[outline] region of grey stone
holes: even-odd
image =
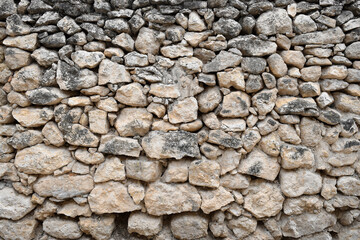
[[[345,55],[347,58],[355,60],[360,59],[360,42],[355,42],[353,43],[348,46],[347,47],[345,51]]]
[[[115,155],[122,155],[134,157],[139,157],[140,153],[142,149],[140,145],[137,140],[129,138],[120,137],[111,135],[102,135],[101,140],[99,148],[99,152]]]
[[[345,35],[339,26],[335,28],[327,30],[310,33],[307,33],[296,36],[292,39],[292,45],[296,45],[317,44],[326,44],[341,43],[345,37]]]
[[[16,5],[13,0],[5,0],[2,4],[1,8],[0,9],[0,19],[4,19],[11,15],[16,13],[17,7],[16,9]]]
[[[58,33],[56,33],[48,36],[41,39],[40,38],[40,42],[44,47],[51,48],[60,48],[66,45],[66,38],[64,33],[62,32]]]
[[[228,18],[223,18],[223,17],[213,24],[213,29],[216,34],[220,34],[224,35],[227,39],[231,39],[238,36],[240,33],[242,29],[240,23],[232,19]]]
[[[261,14],[257,20],[256,23],[255,29],[258,34],[273,35],[277,34],[278,33],[291,33],[292,31],[292,23],[291,19],[285,9],[277,8],[276,8],[271,11],[267,11],[267,12]]]
[[[63,91],[57,88],[51,87],[45,87],[43,88],[39,88],[32,90],[30,90],[26,92],[26,96],[32,104],[37,105],[54,105],[60,103],[64,98],[68,98],[72,95],[68,92]]]
[[[206,216],[197,214],[198,213],[184,213],[172,216],[170,224],[171,231],[176,238],[181,239],[196,239],[200,238],[205,237],[208,235],[208,219]]]
[[[275,106],[275,111],[276,111],[280,114],[293,114],[305,116],[318,116],[319,112],[316,103],[313,99],[314,98],[305,98],[289,97],[285,96],[287,97],[278,97]]]
[[[241,36],[231,39],[228,43],[228,47],[235,47],[239,49],[241,51],[244,56],[257,56],[259,57],[269,55],[276,52],[277,47],[276,43],[268,41],[265,41],[260,39],[254,35],[243,35],[245,36]]]
[[[0,217],[2,218],[14,220],[18,220],[22,218],[28,213],[32,211],[36,206],[35,204],[31,202],[31,197],[27,197],[23,195],[16,192],[13,188],[5,187],[0,190],[0,211]]]
[[[267,64],[265,59],[257,57],[244,57],[241,63],[241,66],[244,72],[247,72],[253,74],[260,74],[264,72]]]

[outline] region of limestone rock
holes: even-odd
[[[222,108],[220,112],[220,115],[224,117],[245,117],[249,115],[250,99],[249,95],[245,93],[240,91],[235,91],[237,92],[232,92],[224,97],[223,99],[223,103]]]
[[[320,175],[309,170],[305,169],[299,169],[295,171],[281,170],[280,173],[280,181],[281,189],[284,195],[288,197],[296,197],[300,196],[304,194],[316,194],[320,192],[322,185],[322,179]]]
[[[158,53],[160,46],[161,41],[165,39],[165,34],[148,28],[142,27],[144,28],[141,28],[135,41],[135,48],[140,52],[144,54],[150,53],[151,54],[155,55]]]
[[[348,176],[342,176],[344,177],[340,177],[337,182],[337,186],[338,190],[342,192],[347,195],[358,196],[360,196],[360,180],[354,177]]]
[[[219,177],[220,175],[220,166],[216,161],[208,160],[195,160],[190,164],[189,169],[189,180],[190,184],[198,186],[215,188],[219,187],[220,181]]]
[[[110,180],[117,181],[125,180],[125,165],[121,162],[119,158],[115,157],[108,157],[105,161],[100,164],[96,171],[94,175],[94,182],[96,183],[110,181]]]
[[[295,215],[289,216],[283,215],[280,221],[282,231],[284,236],[298,238],[302,236],[322,231],[326,228],[335,225],[336,221],[336,217],[332,214],[328,213],[322,209],[320,212],[315,214],[313,213],[306,213],[299,215]]]
[[[99,148],[99,152],[116,155],[123,155],[128,156],[137,157],[139,156],[142,149],[140,145],[137,140],[129,138],[120,137],[111,135],[102,135]]]
[[[218,21],[213,24],[213,30],[214,30],[216,34],[220,34],[224,36],[228,39],[230,39],[238,36],[240,33],[242,29],[242,28],[241,24],[233,19],[229,18],[220,18]]]
[[[243,239],[248,236],[255,231],[257,226],[257,222],[256,219],[245,216],[241,216],[230,220],[228,224],[229,228],[233,231],[237,238],[242,239]]]
[[[170,224],[171,231],[174,236],[178,239],[196,239],[200,238],[205,237],[208,235],[208,220],[206,216],[201,215],[194,213],[184,213],[172,216]]]
[[[146,109],[136,108],[124,108],[121,112],[116,120],[115,125],[116,130],[119,132],[120,136],[127,137],[135,136],[137,135],[144,136],[150,129],[153,117],[151,113],[149,113]]]
[[[250,177],[245,175],[239,174],[224,174],[220,179],[220,185],[227,188],[234,189],[245,189],[249,187],[250,183]]]
[[[46,67],[48,67],[52,65],[53,63],[57,63],[59,59],[58,54],[56,51],[49,50],[43,47],[41,47],[37,49],[31,54],[31,57],[33,57],[39,65]]]
[[[95,109],[90,111],[89,111],[88,115],[89,119],[90,131],[94,133],[101,134],[107,134],[107,133],[109,130],[109,123],[107,117],[107,112],[104,111],[99,109]]]
[[[166,57],[170,58],[187,57],[191,57],[193,54],[193,50],[191,47],[187,47],[179,44],[175,45],[171,45],[167,46],[161,48],[161,54]]]
[[[148,102],[147,101],[146,95],[144,94],[142,85],[138,83],[129,83],[131,84],[124,85],[117,90],[115,98],[118,101],[123,104],[135,107],[142,107],[147,106]]]
[[[61,90],[57,88],[49,87],[45,87],[43,88],[39,88],[32,90],[30,90],[26,92],[26,96],[30,101],[32,104],[37,105],[54,105],[59,103],[65,98],[71,97],[70,93]]]
[[[105,159],[104,155],[103,154],[98,152],[92,153],[88,152],[85,148],[78,148],[75,152],[75,158],[80,161],[86,164],[98,164],[102,163]]]
[[[108,83],[112,83],[113,84],[125,82],[125,83],[130,82],[131,82],[130,75],[127,71],[124,66],[106,59],[102,60],[99,66],[99,85],[104,85]]]
[[[203,71],[204,73],[217,72],[225,69],[231,67],[235,67],[240,64],[241,60],[242,60],[241,53],[235,53],[228,51],[221,51],[215,58],[210,61],[212,62],[206,63],[203,67]]]
[[[88,199],[89,204],[92,211],[97,214],[112,213],[120,213],[129,212],[141,209],[140,205],[136,205],[129,194],[126,186],[119,182],[110,181],[104,183],[96,184],[90,193]]]
[[[282,160],[281,166],[285,169],[293,169],[301,167],[304,168],[311,168],[314,164],[314,156],[312,152],[309,148],[301,146],[292,145],[286,144],[285,144],[280,147],[280,153]]]
[[[310,16],[302,14],[300,14],[296,16],[293,23],[294,23],[295,31],[299,31],[301,33],[306,33],[313,32],[317,30],[317,26],[315,22]]]
[[[314,147],[320,142],[322,138],[321,133],[321,124],[317,121],[310,118],[302,118],[301,122],[300,123],[300,135],[302,142],[303,145],[310,147]]]
[[[145,195],[145,206],[149,214],[153,215],[158,216],[166,214],[171,214],[189,211],[196,211],[200,209],[201,199],[196,188],[186,183],[182,184],[168,184],[160,182],[155,182],[150,184]]]
[[[141,144],[147,156],[151,158],[160,159],[171,158],[180,159],[186,156],[193,157],[198,157],[200,154],[199,148],[197,142],[197,135],[193,133],[178,131],[170,132],[166,133],[161,131],[151,131],[143,138]]]
[[[162,166],[160,162],[159,161],[149,160],[145,157],[142,156],[137,159],[127,159],[125,164],[126,166],[126,176],[133,179],[140,180],[146,182],[151,182],[155,181],[160,178],[162,171]]]
[[[72,201],[68,201],[70,202],[66,202],[57,208],[57,214],[60,214],[74,218],[78,216],[91,216],[92,213],[88,204],[78,205],[76,202]]]
[[[72,17],[65,16],[65,17],[61,19],[61,20],[57,22],[57,27],[62,31],[69,35],[72,35],[80,31],[81,31],[81,29],[79,25],[78,26],[74,19],[70,18]]]
[[[22,126],[27,127],[38,127],[44,125],[50,120],[53,118],[54,114],[52,110],[48,108],[41,108],[30,107],[26,108],[17,108],[12,111],[13,116]]]
[[[35,219],[30,217],[26,217],[18,221],[13,221],[5,219],[1,219],[0,222],[0,236],[4,239],[12,239],[25,240],[29,240],[34,239],[38,223]]]
[[[25,173],[30,174],[51,174],[56,170],[68,164],[73,160],[70,153],[67,149],[63,148],[56,148],[51,146],[47,146],[43,144],[39,144],[32,147],[26,148],[17,152],[15,159],[15,164],[18,170]]]
[[[22,36],[12,37],[8,37],[3,40],[3,44],[6,46],[12,47],[16,47],[25,50],[30,51],[34,51],[36,47],[37,43],[37,33],[33,33],[28,35]]]
[[[235,47],[239,49],[241,51],[244,56],[254,56],[259,57],[268,55],[272,54],[276,52],[277,47],[276,43],[259,39],[257,36],[253,35],[245,35],[243,36],[239,36],[230,40],[228,43],[228,47]]]
[[[219,72],[217,73],[217,77],[219,82],[219,86],[222,87],[228,88],[233,87],[236,89],[244,91],[245,89],[245,85],[244,76],[242,71],[241,68],[234,68],[233,70],[224,72]]]
[[[184,123],[193,121],[197,119],[197,115],[198,107],[197,100],[193,97],[189,97],[191,98],[185,98],[184,100],[180,100],[175,102],[168,107],[168,114],[170,123],[175,124],[180,123]]]
[[[74,220],[63,219],[58,217],[51,217],[44,220],[43,225],[43,230],[48,234],[53,237],[63,239],[77,239],[82,236],[82,232],[79,227],[76,221]]]
[[[292,45],[296,45],[317,44],[325,44],[340,43],[344,40],[345,35],[339,26],[335,28],[329,29],[328,30],[309,33],[302,34],[295,36],[292,40]]]
[[[50,175],[39,178],[33,187],[34,191],[39,195],[45,197],[55,197],[58,199],[64,199],[71,198],[85,194],[89,193],[94,187],[93,178],[89,175],[77,175],[65,174],[67,175],[54,176]]]
[[[221,186],[219,188],[212,190],[206,190],[204,189],[199,191],[202,200],[201,205],[201,210],[206,214],[208,214],[219,209],[224,206],[234,201],[234,199],[231,193]]]
[[[248,189],[248,193],[244,199],[245,203],[244,204],[244,208],[249,211],[257,218],[261,218],[274,216],[280,212],[282,208],[282,205],[284,201],[284,197],[282,196],[280,188],[276,184],[269,183],[263,180],[255,180],[257,181],[252,181],[250,186]]]
[[[209,87],[211,88],[206,88],[205,91],[204,91],[198,95],[197,100],[197,104],[198,102],[200,112],[205,113],[207,113],[214,110],[220,103],[222,100],[222,96],[219,88],[217,87]]]
[[[116,226],[115,223],[115,215],[108,214],[106,215],[95,215],[91,217],[80,217],[78,223],[82,232],[90,235],[97,240],[105,240],[109,239]]]
[[[345,56],[350,59],[360,59],[359,54],[360,54],[359,49],[360,44],[359,42],[355,42],[353,43],[348,46],[347,47],[345,51]]]
[[[34,130],[30,130],[22,132],[17,132],[11,137],[6,142],[14,148],[19,150],[24,148],[33,146],[38,144],[42,142],[43,141],[43,137],[40,131]]]
[[[72,60],[81,68],[94,68],[99,65],[101,61],[105,58],[104,54],[100,52],[89,52],[81,50],[73,53],[71,55]]]
[[[192,11],[189,15],[188,25],[188,29],[189,31],[200,32],[206,29],[205,23],[204,22],[197,13],[198,12]]]
[[[273,89],[269,90],[265,89],[255,94],[252,98],[252,104],[257,108],[260,115],[265,115],[271,112],[275,106],[278,90],[277,89]]]
[[[271,71],[275,77],[282,77],[287,74],[288,69],[283,59],[279,54],[275,53],[268,57],[267,62]]]
[[[297,215],[301,214],[305,212],[314,213],[318,213],[323,207],[323,200],[317,196],[300,196],[302,197],[294,198],[289,198],[285,200],[284,204],[284,208],[283,210],[286,215]]]
[[[89,129],[79,124],[72,124],[69,130],[66,130],[65,135],[64,133],[64,138],[66,142],[72,145],[78,146],[91,147],[97,147],[99,143],[99,140],[97,136],[92,133]]]
[[[260,150],[258,149],[254,149],[245,159],[241,160],[238,170],[241,173],[250,175],[262,178],[267,180],[274,181],[278,174],[280,170],[280,166],[278,163],[276,158],[269,156]]]
[[[30,65],[22,68],[17,72],[15,73],[13,78],[11,81],[11,85],[15,91],[25,91],[35,89],[39,87],[41,78],[42,76],[42,71],[40,67],[36,64],[32,64]]]
[[[306,116],[315,116],[319,115],[318,109],[316,103],[313,99],[314,98],[301,98],[285,96],[286,97],[278,97],[276,101],[275,107],[275,111],[279,113],[280,114],[292,114]]]
[[[28,213],[32,211],[36,206],[35,204],[31,202],[31,197],[28,197],[18,193],[12,188],[8,187],[3,187],[5,188],[0,189],[0,217],[2,218],[14,220],[18,220],[22,218]]]
[[[160,232],[163,226],[162,216],[159,217],[157,216],[148,215],[148,214],[140,212],[132,212],[128,220],[128,229],[129,233],[137,233],[144,236],[151,236],[155,235]]]
[[[291,33],[292,31],[292,22],[286,11],[286,10],[279,8],[275,8],[274,10],[265,12],[260,15],[256,22],[256,25],[255,30],[256,30],[258,34],[273,35],[277,33]]]

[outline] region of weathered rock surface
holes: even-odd
[[[31,198],[18,193],[12,188],[8,187],[6,187],[0,190],[0,217],[2,218],[14,220],[18,220],[22,218],[27,214],[33,210],[36,206],[35,204],[31,202]]]

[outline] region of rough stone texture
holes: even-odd
[[[205,1],[173,0],[2,0],[0,4],[0,239],[146,239],[163,240],[188,239],[281,239],[322,240],[359,239],[360,172],[360,117],[360,7],[358,0],[337,1],[333,0],[209,0]]]

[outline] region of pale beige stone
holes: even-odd
[[[43,228],[44,232],[53,237],[61,239],[77,239],[82,236],[82,232],[80,228],[75,220],[65,219],[57,217],[48,217],[43,223]]]
[[[30,63],[31,65],[32,59],[30,53],[26,51],[16,48],[6,48],[5,53],[5,63],[8,68],[12,70],[15,70],[29,65]]]
[[[193,56],[193,49],[192,47],[188,47],[178,44],[176,45],[171,45],[163,47],[160,50],[161,54],[166,57],[173,59],[173,58],[184,57],[189,57]]]
[[[222,108],[219,114],[223,117],[235,118],[236,117],[245,117],[249,115],[249,108],[251,104],[249,95],[245,93],[240,91],[235,91],[237,92],[232,92],[224,97],[223,99]]]
[[[102,110],[97,109],[89,111],[88,115],[89,117],[89,123],[90,131],[94,132],[92,133],[103,134],[107,134],[107,133],[109,130],[109,122],[107,118],[107,112],[106,112]]]
[[[5,188],[0,189],[0,218],[2,218],[14,220],[18,220],[22,218],[27,214],[33,210],[36,206],[35,204],[31,202],[31,197],[23,196],[25,195],[17,193],[13,188],[7,187],[3,187]]]
[[[39,144],[34,146],[18,151],[15,158],[15,165],[19,171],[29,174],[52,174],[56,170],[70,163],[73,159],[71,156],[70,151],[64,148],[58,148],[51,146],[47,146],[43,144]]]
[[[150,53],[151,54],[156,55],[159,51],[160,46],[161,42],[165,39],[165,35],[164,33],[148,28],[145,27],[141,28],[135,41],[135,49],[144,54]]]
[[[142,85],[138,83],[132,83],[123,86],[118,89],[116,93],[115,99],[121,103],[127,105],[137,107],[143,107],[148,105],[147,99],[143,89]]]
[[[321,131],[321,124],[317,121],[310,118],[302,118],[300,124],[300,135],[303,146],[304,145],[308,147],[315,147],[320,142],[322,138]]]
[[[117,112],[119,109],[117,101],[112,97],[111,97],[104,99],[99,99],[101,100],[97,102],[96,105],[97,108],[103,110],[107,112]]]
[[[279,54],[275,53],[268,57],[267,62],[271,71],[275,77],[282,77],[286,75],[288,70],[288,68],[283,59]]]
[[[238,171],[241,173],[250,175],[265,179],[267,180],[274,181],[278,174],[280,170],[280,166],[277,161],[277,158],[269,156],[263,152],[259,149],[254,149],[246,158],[240,161],[240,166],[239,164]]]
[[[176,98],[180,97],[181,94],[178,88],[178,85],[174,84],[173,84],[154,83],[150,85],[150,89],[149,93],[155,96],[163,98]]]
[[[190,211],[195,211],[199,210],[201,202],[201,198],[196,188],[192,186],[187,183],[179,184],[168,184],[160,182],[155,182],[150,184],[146,191],[145,198],[145,206],[149,214],[153,215],[158,216],[166,214],[171,214]]]
[[[97,183],[104,182],[112,180],[114,181],[118,181],[125,180],[125,165],[123,164],[122,163],[118,157],[107,157],[106,160],[99,165],[94,175],[94,182]]]
[[[223,152],[223,153],[217,160],[221,167],[221,175],[223,175],[233,170],[238,167],[240,160],[241,156],[242,155],[233,149],[228,149]]]
[[[175,215],[171,217],[170,227],[171,229],[172,234],[178,239],[197,239],[208,236],[208,223],[209,221],[207,217],[202,214],[194,213],[183,213],[181,214]]]
[[[75,152],[75,158],[80,161],[86,164],[98,164],[102,163],[105,159],[104,155],[102,153],[96,152],[92,153],[88,152],[86,148],[78,148]]]
[[[97,67],[100,63],[105,57],[103,53],[101,52],[89,52],[81,50],[79,51],[73,52],[71,55],[71,59],[81,68],[93,68]]]
[[[281,211],[283,202],[285,199],[282,195],[281,191],[278,185],[267,182],[263,180],[256,180],[251,182],[250,186],[247,190],[248,192],[244,199],[245,201],[244,208],[249,211],[257,218],[269,217],[274,216]]]
[[[160,131],[164,132],[175,131],[179,130],[179,125],[177,124],[174,125],[170,123],[167,121],[156,119],[152,122],[151,130],[156,131]]]
[[[322,79],[339,79],[341,80],[346,78],[348,74],[348,70],[347,70],[346,66],[340,65],[334,65],[322,69],[321,78]]]
[[[234,232],[235,236],[239,239],[243,239],[255,231],[257,226],[257,222],[255,218],[251,218],[246,216],[241,216],[230,220],[228,225],[230,229]]]
[[[221,186],[219,188],[212,190],[207,190],[203,189],[199,190],[199,192],[201,196],[202,201],[201,203],[201,207],[202,211],[206,214],[208,214],[219,209],[224,206],[234,201],[234,198],[231,193]]]
[[[8,37],[3,40],[3,44],[6,46],[12,47],[16,47],[25,50],[30,51],[34,51],[36,47],[37,43],[37,33],[32,33],[32,34],[21,36],[12,37]]]
[[[123,137],[130,137],[138,135],[143,136],[150,130],[150,128],[153,118],[152,114],[147,111],[146,109],[142,108],[123,108],[117,118],[115,123],[115,127],[119,134]]]
[[[198,186],[215,188],[219,187],[220,183],[220,165],[215,161],[203,159],[201,160],[196,160],[191,163],[189,167],[189,180],[190,184]]]
[[[219,86],[221,87],[228,88],[233,87],[236,89],[244,91],[245,89],[245,82],[243,73],[241,69],[242,68],[237,67],[230,71],[221,72],[217,72],[217,77],[219,82]]]
[[[245,189],[249,187],[251,178],[248,176],[237,173],[238,174],[229,174],[223,175],[220,179],[220,185],[227,188],[234,189]]]
[[[205,91],[204,91],[197,96],[198,106],[199,104],[199,110],[203,113],[207,113],[214,110],[220,103],[222,100],[222,96],[219,87],[209,87],[211,88],[206,88]]]
[[[275,106],[275,104],[277,97],[278,90],[276,89],[270,89],[272,90],[265,89],[255,94],[252,98],[252,103],[257,109],[259,114],[261,115],[265,115],[271,112]]]
[[[323,207],[323,201],[319,196],[315,195],[313,196],[301,196],[297,198],[287,198],[284,202],[283,210],[286,215],[297,215],[301,214],[305,212],[314,213],[318,213]]]
[[[360,181],[358,178],[351,176],[343,176],[339,178],[337,182],[337,189],[346,195],[356,196],[360,196]]]
[[[155,235],[161,231],[163,224],[162,216],[153,216],[145,213],[139,212],[132,212],[129,217],[128,220],[128,226],[127,228],[129,233],[137,233],[144,236],[151,236]]]
[[[66,175],[54,176],[50,175],[39,178],[33,186],[34,191],[39,195],[45,197],[55,197],[58,199],[64,199],[71,198],[85,194],[89,193],[93,189],[94,185],[93,178],[89,175],[82,175],[64,174]]]
[[[301,69],[304,67],[306,60],[306,59],[301,51],[287,50],[289,51],[283,51],[281,52],[281,56],[286,64],[294,66],[300,69]]]
[[[300,69],[301,77],[304,81],[310,81],[315,82],[319,80],[321,75],[321,67],[319,66],[309,66],[311,67],[307,67]]]
[[[49,108],[43,108],[30,107],[26,108],[15,108],[12,112],[13,117],[23,126],[26,127],[38,127],[44,125],[50,120],[52,119],[54,115],[53,111]]]
[[[281,164],[282,168],[287,169],[305,168],[309,168],[313,167],[315,162],[314,155],[310,149],[306,147],[287,144],[285,144],[280,147],[280,155],[282,160]]]
[[[285,124],[281,124],[278,129],[277,131],[282,141],[287,142],[293,144],[300,144],[301,142],[301,140],[299,136],[296,132],[296,131],[291,125]]]
[[[10,83],[14,90],[17,91],[26,91],[38,88],[40,86],[40,82],[42,77],[42,70],[39,65],[38,65],[34,63],[34,64],[29,65],[22,68],[14,74],[13,78],[12,78]]]
[[[194,97],[191,97],[187,98],[183,99],[185,100],[180,100],[175,102],[168,107],[168,114],[170,123],[175,124],[180,123],[189,122],[193,121],[197,119],[198,104],[196,99]]]
[[[193,74],[201,72],[203,64],[203,62],[199,59],[195,57],[184,57],[177,60],[179,61],[179,65],[183,67],[187,74]]]
[[[71,145],[87,147],[97,147],[99,144],[99,138],[94,134],[87,128],[79,124],[72,124],[70,128],[65,132],[64,137],[65,141]]]
[[[91,216],[92,213],[88,204],[80,205],[79,205],[73,201],[69,201],[71,202],[65,202],[65,203],[60,205],[57,210],[57,214],[61,214],[69,217],[74,218],[78,216],[87,216],[87,217]]]
[[[143,156],[141,156],[137,159],[127,159],[125,163],[126,167],[126,177],[147,182],[151,182],[155,181],[160,178],[160,177],[162,173],[162,166],[160,162],[154,160],[150,160]]]
[[[141,183],[140,181],[136,180],[133,181],[129,179],[128,182],[128,192],[132,198],[135,203],[135,204],[139,204],[144,199],[145,195],[145,188]]]
[[[96,184],[94,188],[89,195],[88,200],[90,207],[93,212],[97,214],[112,213],[120,213],[129,212],[141,209],[141,206],[135,204],[128,192],[127,187],[123,184],[119,182],[110,181],[104,183]]]
[[[22,219],[17,221],[13,221],[5,219],[1,219],[0,222],[0,237],[4,239],[8,239],[27,240],[35,239],[36,229],[39,223],[38,221],[31,217],[26,217]]]
[[[284,195],[288,197],[296,197],[300,196],[304,194],[316,194],[320,192],[322,185],[322,179],[321,175],[310,170],[306,169],[299,169],[295,171],[281,170],[279,176],[281,189]]]
[[[65,143],[62,132],[60,130],[55,122],[49,122],[43,127],[42,132],[43,136],[53,145],[57,147],[60,147],[64,145]]]
[[[129,73],[125,68],[125,66],[119,64],[111,61],[107,59],[103,59],[100,64],[98,73],[99,77],[99,81],[98,84],[100,85],[104,85],[108,83],[116,84],[117,83],[126,83],[131,82],[130,74]]]
[[[79,220],[78,224],[79,224],[81,230],[85,233],[91,235],[94,239],[99,240],[105,240],[110,239],[111,236],[116,226],[115,221],[115,215],[109,214],[105,214],[107,215],[94,215],[91,217],[80,217]]]
[[[186,182],[188,178],[189,167],[190,161],[182,160],[177,160],[175,161],[171,161],[169,162],[165,171],[162,177],[162,180],[168,183],[175,182]]]

